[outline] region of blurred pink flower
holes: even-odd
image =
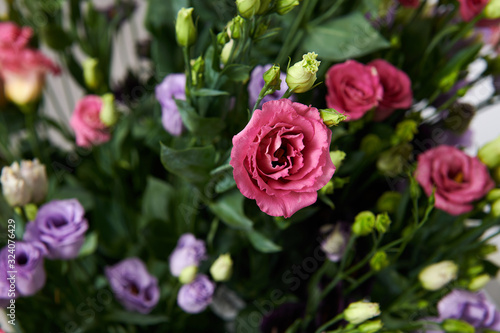
[[[104,143],[110,140],[111,136],[106,125],[101,122],[100,115],[102,107],[102,100],[99,96],[93,95],[87,95],[78,101],[70,121],[70,125],[75,132],[77,145],[85,148]]]

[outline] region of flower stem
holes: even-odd
[[[336,316],[332,319],[318,328],[315,332],[316,333],[320,333],[324,331],[327,328],[331,326],[342,319],[343,319],[344,315],[342,312],[341,314],[340,314]]]
[[[192,105],[191,97],[192,85],[192,75],[190,59],[189,52],[190,50],[188,46],[182,48],[183,50],[184,59],[185,65],[186,87],[186,100]]]
[[[287,88],[287,89],[281,98],[283,99],[284,98],[288,98],[292,95],[293,91],[293,89]]]

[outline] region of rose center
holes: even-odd
[[[284,165],[286,162],[286,155],[287,151],[286,147],[285,147],[281,146],[283,147],[278,148],[274,154],[274,157],[278,158],[278,161],[273,161],[272,164],[273,167],[280,166]]]
[[[458,183],[463,183],[464,179],[464,176],[462,172],[460,172],[456,174],[453,178],[454,181]]]

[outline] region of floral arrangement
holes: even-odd
[[[120,81],[111,80],[113,40],[135,11],[138,3],[122,0],[107,8],[90,1],[21,1],[7,1],[8,12],[0,24],[0,158],[2,195],[0,199],[0,280],[1,332],[333,332],[337,333],[416,332],[500,332],[500,311],[482,290],[499,269],[487,256],[497,251],[485,233],[500,223],[500,137],[480,148],[476,156],[463,151],[471,145],[469,125],[476,112],[497,101],[500,94],[500,2],[496,0],[251,0],[221,1],[193,0],[148,0],[144,24],[150,38],[136,42],[138,57],[149,65],[147,70],[131,71]],[[84,93],[72,109],[48,116],[43,92],[46,75],[69,74]],[[496,92],[475,106],[460,98],[479,81],[492,79]],[[481,72],[471,76],[470,63],[482,62]],[[69,123],[63,117],[71,111]]]

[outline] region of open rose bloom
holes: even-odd
[[[88,95],[78,101],[70,121],[70,125],[75,132],[76,138],[76,143],[78,146],[87,148],[104,143],[110,140],[111,136],[107,126],[101,121],[100,116],[103,103],[101,97],[94,95]]]
[[[261,210],[269,215],[289,217],[299,210],[316,202],[317,198],[316,191],[323,187],[331,178],[335,169],[329,155],[329,149],[331,138],[331,132],[324,124],[317,109],[285,99],[271,101],[263,104],[262,110],[256,110],[247,126],[233,138],[233,146],[230,163],[234,169],[233,174],[237,185],[243,195],[251,199],[255,199]]]

